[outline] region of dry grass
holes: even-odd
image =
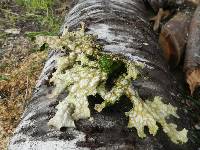
[[[36,48],[34,43],[31,42],[27,36],[31,34],[32,35],[40,33],[41,34],[48,32],[53,33],[57,33],[60,27],[63,18],[67,10],[67,1],[59,0],[48,0],[48,2],[53,2],[46,5],[44,4],[45,7],[39,8],[32,2],[39,2],[38,0],[26,1],[27,2],[31,2],[31,7],[35,7],[34,9],[27,7],[27,3],[22,3],[26,0],[0,0],[0,150],[4,150],[7,149],[7,145],[10,137],[15,129],[20,120],[20,117],[24,111],[24,107],[28,100],[30,100],[36,82],[40,74],[47,56],[47,51],[40,51]],[[17,35],[9,34],[3,32],[7,29],[11,29],[13,28],[20,29],[21,33]]]
[[[47,51],[37,52],[31,53],[29,48],[33,45],[26,39],[22,37],[21,38],[10,40],[12,41],[6,41],[11,44],[6,46],[7,51],[4,55],[1,61],[0,75],[4,77],[0,81],[0,90],[1,94],[0,105],[0,149],[6,149],[6,147],[9,137],[12,133],[19,121],[21,115],[24,109],[24,105],[31,96],[34,87],[43,66],[44,62],[47,57]]]

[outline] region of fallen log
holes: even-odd
[[[140,74],[141,78],[138,78],[132,82],[132,89],[138,92],[139,97],[144,100],[147,99],[152,99],[156,96],[162,97],[163,103],[172,105],[178,108],[177,113],[180,118],[170,117],[165,122],[177,124],[179,131],[185,128],[189,131],[187,143],[181,144],[174,144],[166,134],[171,131],[164,131],[160,128],[156,136],[151,135],[145,131],[147,137],[143,139],[138,136],[137,130],[127,128],[128,120],[124,113],[132,108],[132,105],[127,98],[122,96],[121,100],[109,107],[105,108],[99,113],[93,109],[98,100],[93,97],[88,98],[91,115],[93,119],[92,123],[87,119],[75,120],[76,128],[69,128],[61,127],[59,132],[56,128],[49,128],[47,125],[48,121],[53,117],[56,111],[55,106],[68,95],[64,92],[57,97],[50,98],[49,96],[55,87],[48,83],[56,69],[56,59],[67,54],[64,50],[56,49],[51,52],[38,82],[32,99],[26,108],[21,121],[16,130],[14,135],[11,140],[9,146],[9,150],[18,149],[70,149],[134,149],[141,150],[153,149],[166,150],[170,149],[175,150],[179,149],[192,150],[196,148],[195,144],[190,141],[190,123],[188,115],[179,105],[181,98],[176,87],[176,82],[171,75],[163,58],[161,49],[158,46],[156,37],[152,30],[148,20],[148,13],[145,8],[143,2],[139,0],[126,0],[122,1],[114,0],[80,0],[73,2],[74,5],[66,17],[62,32],[67,27],[69,31],[77,30],[80,26],[80,22],[84,22],[86,27],[87,34],[91,34],[98,37],[96,42],[102,44],[102,50],[108,54],[119,55],[132,62],[144,64],[144,67],[140,68]],[[162,115],[163,111],[158,107]],[[178,133],[175,129],[173,133]],[[184,142],[182,141],[175,141],[176,142]],[[174,134],[174,137],[178,136]]]
[[[200,6],[198,6],[195,12],[190,25],[190,29],[187,45],[185,56],[184,67],[184,69],[186,73],[186,80],[189,85],[191,93],[192,95],[195,90],[200,84],[200,43]]]

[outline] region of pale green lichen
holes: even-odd
[[[58,67],[57,71],[53,74],[53,76],[51,80],[56,85],[55,89],[53,93],[53,97],[60,93],[67,88],[67,90],[69,93],[68,95],[57,107],[58,110],[54,118],[53,118],[49,121],[49,125],[56,126],[57,128],[61,128],[62,126],[71,127],[75,127],[74,122],[74,120],[85,119],[90,117],[90,111],[88,107],[88,105],[87,96],[91,95],[95,95],[97,92],[97,87],[102,80],[103,82],[106,78],[106,73],[102,72],[99,68],[97,62],[93,61],[89,61],[86,56],[82,53],[78,54],[75,60],[73,57],[74,61],[70,61],[69,57],[64,59],[60,58],[63,60],[67,59],[66,60],[72,63],[67,63],[66,66],[73,65],[73,67],[69,69],[65,70],[65,72],[63,72],[63,67]],[[59,63],[64,64],[62,61]],[[78,62],[80,63],[75,63]],[[62,119],[65,118],[64,120]]]
[[[176,125],[171,123],[168,124],[165,119],[171,115],[175,117],[179,118],[177,114],[176,113],[176,108],[169,104],[168,105],[163,103],[161,98],[159,97],[155,97],[153,101],[146,100],[144,103],[140,98],[135,96],[136,95],[131,95],[132,92],[131,89],[128,91],[130,96],[129,98],[133,101],[134,107],[134,108],[125,114],[129,117],[129,121],[128,126],[130,128],[134,127],[137,129],[138,135],[142,138],[147,136],[144,132],[144,128],[146,125],[149,129],[150,134],[154,135],[157,133],[158,127],[155,122],[161,123],[160,124],[163,128],[163,130],[170,138],[174,143],[186,143],[188,139],[187,136],[187,131],[188,130],[184,129],[181,131],[177,131],[176,129]]]
[[[136,80],[139,74],[138,67],[144,67],[144,64],[138,63],[104,53],[100,51],[100,46],[96,45],[95,41],[93,36],[85,34],[83,27],[80,31],[71,32],[65,31],[62,37],[38,37],[37,41],[42,45],[44,43],[48,43],[50,47],[55,48],[66,49],[68,55],[60,57],[56,60],[57,66],[56,64],[57,69],[50,81],[54,83],[55,88],[51,96],[57,96],[64,90],[68,92],[68,96],[57,106],[57,114],[49,121],[49,125],[55,126],[59,129],[62,127],[75,127],[74,120],[90,118],[90,111],[88,105],[89,105],[87,97],[91,95],[96,95],[97,93],[105,100],[100,104],[96,104],[95,108],[99,113],[106,107],[113,105],[118,101],[122,95],[126,95],[130,99],[133,104],[133,108],[128,112],[125,113],[129,118],[128,128],[136,128],[139,138],[147,137],[143,130],[146,125],[149,129],[150,134],[155,135],[158,130],[157,122],[161,125],[164,131],[174,143],[183,143],[187,142],[187,130],[177,131],[176,129],[176,125],[172,123],[167,123],[166,118],[173,116],[178,118],[176,111],[177,108],[169,104],[164,104],[161,97],[154,97],[153,101],[148,100],[144,101],[140,98],[136,91],[131,87],[131,81]],[[126,68],[126,71],[119,75],[115,82],[114,86],[109,90],[106,89],[106,81],[108,80],[109,74],[113,73],[114,69],[119,66],[117,61],[123,62]],[[87,56],[93,56],[92,60]]]

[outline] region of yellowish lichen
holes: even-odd
[[[114,56],[110,54],[106,54],[100,51],[100,46],[95,43],[95,37],[88,35],[84,32],[84,27],[82,27],[80,31],[71,32],[65,31],[61,37],[37,37],[36,40],[41,45],[44,43],[48,43],[51,48],[58,48],[62,49],[65,48],[68,55],[66,56],[59,57],[56,62],[57,63],[56,67],[57,69],[50,81],[54,83],[55,88],[51,96],[57,96],[64,90],[68,92],[68,96],[57,106],[57,114],[49,121],[49,125],[55,126],[59,129],[62,127],[75,127],[74,120],[85,119],[90,118],[90,111],[88,105],[89,105],[87,97],[91,95],[96,95],[97,93],[105,100],[100,104],[96,104],[94,109],[100,112],[106,107],[108,107],[116,103],[122,95],[126,95],[131,100],[133,107],[130,111],[125,113],[129,118],[128,128],[136,128],[139,137],[143,138],[147,136],[144,132],[144,127],[147,126],[150,134],[155,135],[158,130],[157,122],[161,125],[164,131],[174,143],[183,143],[187,142],[187,130],[177,131],[176,129],[176,125],[172,123],[167,123],[166,118],[173,116],[177,118],[176,110],[178,109],[170,104],[164,104],[161,97],[155,97],[152,101],[148,100],[144,101],[140,98],[137,92],[131,86],[131,82],[136,79],[140,73],[139,72],[138,67],[144,67],[144,64],[135,62],[122,58]],[[115,82],[114,86],[109,90],[106,89],[106,84],[105,84],[109,77],[109,75],[116,66],[117,61],[123,62],[126,68],[126,71],[119,75]],[[93,56],[93,60],[89,58]]]
[[[176,129],[176,125],[171,123],[168,124],[165,119],[171,115],[175,117],[179,118],[177,114],[176,113],[176,109],[178,109],[174,107],[170,104],[164,104],[161,97],[156,97],[155,96],[153,101],[146,100],[144,103],[139,97],[134,96],[138,94],[133,95],[131,89],[128,90],[130,97],[129,98],[133,101],[134,107],[133,109],[132,109],[128,112],[126,114],[129,118],[128,128],[136,127],[138,134],[140,138],[146,137],[146,135],[144,132],[144,128],[146,125],[149,129],[150,134],[154,135],[157,133],[158,127],[155,122],[161,123],[160,124],[163,128],[163,130],[170,138],[173,142],[177,144],[179,143],[183,143],[187,142],[188,138],[187,137],[187,131],[188,130],[184,129],[181,131],[177,131]]]

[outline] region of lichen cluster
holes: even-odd
[[[55,88],[51,96],[56,96],[65,90],[68,94],[67,97],[57,105],[57,114],[50,120],[48,124],[59,129],[62,127],[75,127],[74,120],[86,119],[91,117],[88,105],[89,105],[87,96],[99,94],[104,100],[101,104],[95,104],[95,111],[101,112],[106,107],[108,107],[116,103],[122,95],[126,95],[132,103],[133,107],[129,112],[125,112],[125,114],[129,119],[128,127],[137,129],[138,136],[142,138],[146,137],[144,131],[144,127],[147,126],[150,134],[155,135],[158,129],[157,122],[161,125],[164,131],[174,143],[183,143],[187,142],[187,130],[177,131],[176,129],[176,125],[172,123],[167,123],[166,119],[170,116],[179,117],[176,113],[176,108],[169,104],[164,104],[161,97],[156,97],[152,100],[147,100],[143,101],[135,90],[131,86],[131,81],[137,79],[141,65],[135,62],[109,54],[103,53],[100,48],[95,42],[95,38],[93,36],[85,34],[83,26],[80,31],[71,32],[65,31],[62,37],[37,37],[37,40],[41,43],[48,43],[50,47],[64,49],[66,50],[67,55],[58,58],[56,65],[57,69],[50,81],[54,83]],[[126,71],[119,75],[119,77],[115,80],[114,85],[109,91],[105,85],[113,68],[115,68],[118,61],[123,62],[126,68]]]

